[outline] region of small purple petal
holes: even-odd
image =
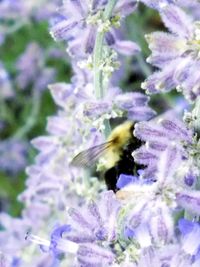
[[[89,234],[86,232],[80,232],[73,234],[74,233],[70,233],[64,237],[66,238],[66,239],[79,244],[86,243],[94,243],[96,241],[96,237],[93,235]]]
[[[110,214],[117,212],[119,208],[119,203],[117,199],[116,200],[116,196],[112,190],[108,191],[103,194],[103,204],[105,208],[106,206],[106,213],[105,211],[106,218],[110,216]]]
[[[142,221],[142,217],[144,209],[145,208],[143,204],[142,206],[143,207],[138,210],[140,211],[134,212],[135,213],[131,216],[132,217],[128,219],[128,224],[129,228],[131,228],[133,230],[140,225]]]
[[[141,147],[141,148],[134,151],[133,154],[134,160],[138,163],[144,165],[151,165],[157,161],[158,158],[159,157],[151,152],[147,151],[145,147]]]
[[[155,176],[156,171],[157,173],[157,163],[158,162],[154,161],[150,163],[144,171],[144,174],[143,172],[142,177],[147,178],[145,179],[149,179],[149,176],[154,182]]]
[[[180,38],[171,34],[163,32],[155,32],[145,36],[149,44],[149,48],[155,53],[162,54],[159,56],[170,56],[168,57],[180,56],[182,52],[180,48]]]
[[[51,28],[51,32],[50,32],[55,40],[60,40],[67,39],[72,35],[71,32],[78,24],[78,22],[74,21],[63,20],[58,23]]]
[[[174,78],[174,66],[179,63],[177,60],[175,60],[173,61],[161,71],[158,71],[149,76],[142,84],[141,87],[147,91],[147,93],[151,94],[163,92],[167,92],[171,90],[177,86],[177,82]]]
[[[148,146],[149,148],[154,150],[161,151],[161,152],[166,150],[167,146],[167,144],[163,142],[154,141],[150,141],[149,143],[148,141]]]
[[[174,117],[168,118],[163,118],[160,122],[161,125],[168,131],[176,136],[177,136],[183,140],[187,141],[191,143],[192,141],[192,134],[181,121],[176,119],[175,116]]]
[[[97,222],[98,224],[102,225],[102,221],[100,213],[97,205],[94,201],[90,201],[89,206],[88,204],[88,209],[90,213]]]
[[[98,101],[100,102],[91,102],[93,101],[85,103],[83,113],[85,116],[92,117],[92,118],[101,116],[104,113],[108,113],[111,108],[111,107],[108,102]]]
[[[95,36],[96,30],[94,27],[91,27],[86,35],[85,42],[85,52],[89,54],[91,54],[93,51],[95,43],[95,39],[96,35]]]
[[[195,224],[195,223],[190,221],[183,218],[181,218],[178,223],[178,227],[180,231],[183,236],[190,233],[193,229]]]
[[[58,143],[57,139],[49,136],[42,136],[40,137],[34,138],[31,142],[31,143],[34,147],[40,151],[49,151],[55,148],[56,145],[58,145]]]
[[[158,162],[158,169],[157,178],[161,181],[159,182],[165,183],[163,182],[167,180],[167,177],[170,181],[178,167],[181,163],[182,159],[181,158],[181,153],[179,149],[175,146],[170,146],[172,147],[168,147],[168,149],[162,153]]]
[[[138,177],[130,175],[120,174],[119,178],[117,182],[117,187],[121,189],[122,188],[127,185],[131,183],[137,182],[138,181]]]
[[[135,125],[134,135],[138,138],[145,141],[153,141],[158,140],[158,138],[162,140],[166,140],[164,139],[168,137],[168,135],[166,131],[165,131],[160,127],[154,124],[154,125],[150,122],[140,122]]]
[[[134,231],[127,226],[126,228],[125,226],[124,232],[124,236],[128,238],[134,238],[135,236],[135,235]]]
[[[156,112],[154,110],[147,106],[143,106],[145,107],[134,107],[129,110],[128,109],[128,114],[127,116],[129,120],[138,121],[143,121],[151,119],[152,117],[156,115]]]
[[[135,43],[131,41],[121,41],[119,40],[113,45],[116,50],[120,53],[124,55],[129,56],[134,55],[140,52],[141,50],[139,46]]]
[[[81,263],[85,263],[85,265],[80,265],[83,266],[96,266],[98,267],[103,266],[107,266],[105,265],[110,264],[114,261],[115,257],[113,253],[107,249],[105,249],[95,244],[86,244],[80,246],[77,255],[78,259]]]
[[[193,183],[195,183],[197,179],[196,175],[193,174],[192,171],[188,172],[184,177],[184,181],[186,185],[191,186],[195,184]]]
[[[187,38],[192,34],[193,30],[192,21],[190,17],[182,10],[178,7],[174,5],[167,5],[162,9],[161,10],[161,16],[164,23],[169,30],[178,35]]]
[[[83,228],[85,228],[91,230],[92,228],[92,224],[91,224],[87,221],[85,219],[80,212],[73,208],[70,208],[72,209],[68,209],[70,210],[68,211],[71,218]]]
[[[158,9],[159,9],[159,6],[160,0],[139,0],[142,2],[146,5],[151,8]]]
[[[158,210],[156,215],[152,217],[149,223],[150,227],[150,230],[151,234],[156,242],[164,244],[168,243],[172,239],[174,230],[173,227],[173,223],[172,216],[169,211],[166,207],[158,207]]]
[[[61,225],[63,226],[56,227],[53,231],[51,235],[51,242],[50,249],[52,249],[55,253],[57,249],[56,250],[58,240],[61,239],[64,233],[67,233],[71,231],[71,226],[69,225]]]
[[[110,46],[114,45],[116,41],[116,36],[115,38],[114,32],[113,34],[110,30],[110,32],[107,32],[105,36],[107,44]]]
[[[92,0],[92,10],[95,10],[99,4],[100,2],[100,0]]]
[[[72,88],[71,84],[61,83],[55,83],[53,84],[48,86],[51,92],[53,98],[56,104],[62,107],[64,107],[66,106],[66,102],[69,97],[73,92],[73,86]]]
[[[157,52],[153,53],[148,57],[146,61],[150,64],[162,69],[163,68],[170,64],[171,62],[172,61],[176,59],[177,57],[173,55],[169,55],[164,53],[155,53]]]
[[[74,13],[79,12],[83,18],[85,14],[85,12],[80,0],[69,0],[72,4],[75,9],[74,12],[76,12]]]
[[[114,11],[115,11],[115,12],[120,14],[120,16],[127,16],[131,14],[137,7],[137,1],[133,0],[119,0],[117,4]]]
[[[176,194],[176,198],[179,205],[183,207],[183,208],[199,215],[200,215],[200,191],[184,191],[186,192],[181,192]]]
[[[68,123],[66,119],[66,121],[61,117],[56,116],[54,117],[49,117],[47,121],[47,131],[51,134],[59,136],[63,136],[64,135],[65,137],[68,132]]]
[[[116,105],[120,107],[122,109],[128,110],[136,106],[140,106],[145,107],[143,106],[147,105],[149,98],[145,95],[141,93],[137,92],[133,93],[124,93],[123,95],[121,94],[116,97],[114,101],[115,101]]]
[[[186,253],[194,256],[195,255],[198,253],[199,253],[200,244],[199,239],[200,241],[200,227],[198,223],[194,223],[190,222],[194,225],[192,226],[188,221],[187,223],[185,219],[184,223],[182,220],[181,228],[183,228],[183,225],[188,228],[185,230],[187,231],[183,230],[184,233],[182,237],[182,248]]]

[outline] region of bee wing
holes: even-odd
[[[71,165],[77,167],[91,167],[99,158],[100,157],[104,154],[107,149],[109,148],[112,141],[108,141],[110,142],[103,143],[99,145],[94,146],[88,149],[81,152],[74,157],[71,162]]]

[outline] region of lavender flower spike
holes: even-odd
[[[183,146],[183,142],[187,143],[188,145],[192,143],[192,138],[193,134],[191,130],[187,129],[187,127],[179,120],[175,118],[175,115],[167,113],[163,116],[157,121],[153,120],[146,122],[139,122],[135,127],[134,133],[136,137],[146,142],[147,143],[135,151],[134,151],[133,155],[136,161],[140,164],[147,165],[143,175],[148,177],[148,175],[153,175],[157,169],[157,163],[159,159],[161,154],[169,148],[170,148],[171,154],[168,159],[168,167],[172,165],[170,164],[177,161],[181,162],[183,158],[187,159],[188,155]]]
[[[157,32],[147,35],[146,38],[152,51],[152,55],[148,58],[148,62],[157,67],[158,71],[148,77],[146,81],[142,84],[142,88],[147,90],[148,93],[157,93],[161,91],[166,92],[171,90],[176,87],[178,91],[181,91],[188,100],[194,101],[200,93],[199,80],[200,82],[200,75],[198,70],[200,65],[199,50],[199,21],[194,21],[180,8],[172,4],[166,4],[159,9],[160,11],[161,17],[166,27],[169,29],[170,33]]]
[[[135,10],[137,5],[137,1],[133,0],[119,0],[114,9],[113,16],[113,22],[109,21],[103,22],[102,12],[105,8],[107,1],[93,1],[92,5],[85,1],[77,1],[66,0],[60,10],[61,15],[53,26],[52,24],[51,32],[52,36],[57,40],[67,40],[69,45],[68,50],[71,55],[76,56],[84,57],[88,54],[91,54],[93,51],[97,32],[100,31],[107,32],[107,36],[106,38],[107,44],[115,49],[119,52],[126,55],[131,55],[139,52],[140,50],[138,45],[131,41],[124,41],[120,40],[115,34],[110,32],[112,26],[119,26],[120,19],[128,15]]]

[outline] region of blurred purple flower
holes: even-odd
[[[15,93],[12,86],[11,81],[7,72],[4,67],[2,63],[0,61],[0,96],[2,99],[6,99],[11,98],[15,95]]]
[[[34,90],[42,90],[46,89],[48,84],[53,82],[55,78],[55,70],[52,68],[45,67],[45,51],[36,43],[30,43],[27,47],[25,51],[19,58],[16,64],[17,69],[18,73],[16,80],[17,85],[21,89],[27,89],[28,85],[32,84],[34,88]]]
[[[0,142],[0,155],[1,153],[0,162],[0,169],[3,171],[8,173],[12,175],[15,175],[20,171],[24,169],[27,163],[27,152],[28,146],[26,142],[20,140],[14,139],[8,139],[10,140],[5,140]]]

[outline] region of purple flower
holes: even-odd
[[[90,202],[86,210],[82,213],[75,209],[69,209],[69,213],[71,220],[72,231],[67,235],[67,239],[78,243],[93,242],[97,241],[101,242],[105,241],[112,242],[116,239],[116,228],[115,230],[116,223],[116,219],[118,214],[119,208],[119,204],[115,197],[114,193],[111,190],[102,194],[100,201],[97,205],[94,201]]]
[[[63,39],[68,41],[68,52],[74,56],[83,57],[87,54],[91,54],[93,51],[96,35],[97,30],[100,31],[109,31],[106,37],[107,44],[111,46],[118,51],[126,55],[134,54],[140,51],[140,49],[134,42],[128,41],[124,41],[118,40],[116,36],[113,31],[110,32],[111,24],[105,25],[102,20],[102,11],[107,3],[107,1],[95,1],[90,5],[85,1],[75,1],[68,0],[64,4],[60,10],[61,16],[57,17],[54,24],[51,29],[51,33],[56,40],[61,40]],[[114,10],[113,17],[119,20],[119,16],[123,17],[128,15],[135,10],[137,4],[135,0],[119,0]]]
[[[138,92],[132,92],[134,93],[129,93],[119,94],[114,100],[114,105],[125,111],[128,113],[127,116],[129,120],[136,121],[148,120],[154,116],[155,116],[156,112],[148,106],[148,104],[149,98],[143,94],[142,94]]]
[[[143,3],[149,7],[155,9],[159,11],[163,9],[162,8],[170,4],[173,4],[182,8],[183,8],[189,12],[193,17],[198,18],[200,17],[199,9],[200,7],[200,2],[199,4],[198,0],[139,0]]]
[[[43,68],[45,63],[45,58],[43,49],[36,43],[30,43],[27,47],[25,51],[19,58],[16,64],[17,70],[18,70],[18,74],[16,80],[17,84],[20,89],[26,89],[30,84],[34,83],[33,86],[35,90],[45,90],[48,84],[49,83],[53,82],[55,78],[55,70],[52,68]]]
[[[188,254],[189,254],[196,257],[194,258],[199,258],[200,254],[200,240],[199,242],[200,236],[200,228],[199,223],[190,221],[185,219],[180,219],[178,223],[178,227],[181,233],[182,237],[182,249]]]
[[[136,239],[141,247],[147,247],[156,244],[168,244],[172,241],[174,233],[174,228],[172,214],[173,209],[177,206],[176,197],[177,188],[174,187],[172,174],[166,171],[168,166],[167,156],[170,154],[168,150],[168,154],[164,153],[161,155],[161,159],[158,165],[160,170],[156,176],[157,180],[139,178],[135,181],[130,182],[122,188],[117,193],[118,198],[123,200],[123,202],[127,204],[127,208],[123,222],[124,230],[125,237]],[[130,204],[132,209],[128,208]]]
[[[96,118],[105,116],[108,118],[110,115],[110,118],[114,117],[118,114],[118,116],[123,116],[119,113],[127,114],[128,119],[134,121],[148,120],[156,114],[154,110],[148,107],[148,98],[143,94],[137,92],[129,93],[123,93],[117,88],[110,88],[107,94],[103,100],[86,101],[83,107],[83,112],[84,116],[89,116],[87,117]]]
[[[119,178],[117,182],[117,188],[121,188],[120,189],[129,184],[133,182],[133,183],[137,181],[138,179],[138,177],[130,175],[126,175],[122,174],[119,176]]]
[[[189,170],[188,173],[187,172],[184,178],[185,184],[189,186],[193,186],[196,182],[197,181],[197,177],[192,170]]]
[[[174,245],[170,245],[158,248],[154,248],[152,247],[148,248],[144,248],[141,252],[139,260],[135,263],[128,265],[124,264],[119,266],[126,267],[126,266],[131,267],[147,267],[151,265],[151,266],[162,267],[174,266],[175,267],[186,267],[190,266],[194,267],[198,267],[200,262],[197,260],[194,261],[192,257],[188,255],[185,254],[185,253],[178,244]]]
[[[117,238],[116,226],[120,205],[112,191],[108,191],[101,194],[101,198],[98,203],[98,204],[93,201],[90,202],[87,207],[83,206],[81,211],[73,208],[69,209],[70,224],[56,226],[53,230],[49,241],[34,235],[28,235],[27,239],[40,245],[41,249],[45,252],[52,252],[56,257],[60,254],[73,255],[77,257],[78,261],[81,266],[104,266],[113,262],[115,258],[115,254],[110,245],[114,243]]]
[[[199,85],[200,76],[198,70],[200,65],[199,54],[199,23],[194,21],[180,8],[172,4],[169,4],[162,7],[160,10],[161,17],[165,25],[171,33],[157,32],[147,35],[147,40],[152,53],[148,60],[148,62],[157,67],[159,70],[148,77],[146,81],[143,83],[142,88],[146,89],[148,93],[156,93],[169,91],[176,87],[180,91],[181,91],[188,100],[195,100],[200,91]]]
[[[31,222],[27,219],[13,218],[7,214],[5,213],[0,213],[0,226],[2,230],[1,229],[0,236],[0,250],[6,254],[11,255],[16,254],[14,253],[20,252],[21,248],[23,247],[25,243],[25,239],[24,238],[26,234],[26,233],[31,226]]]
[[[147,169],[145,169],[144,176],[147,177],[153,177],[157,169],[159,159],[161,154],[169,147],[171,151],[169,155],[168,154],[168,170],[172,170],[169,167],[175,164],[173,169],[176,169],[181,160],[188,158],[187,152],[181,143],[192,144],[192,131],[188,129],[181,121],[175,118],[175,114],[166,113],[161,119],[157,121],[153,120],[146,122],[140,122],[135,125],[135,129],[134,133],[136,137],[147,143],[138,149],[133,153],[135,161],[139,164],[147,165]]]

